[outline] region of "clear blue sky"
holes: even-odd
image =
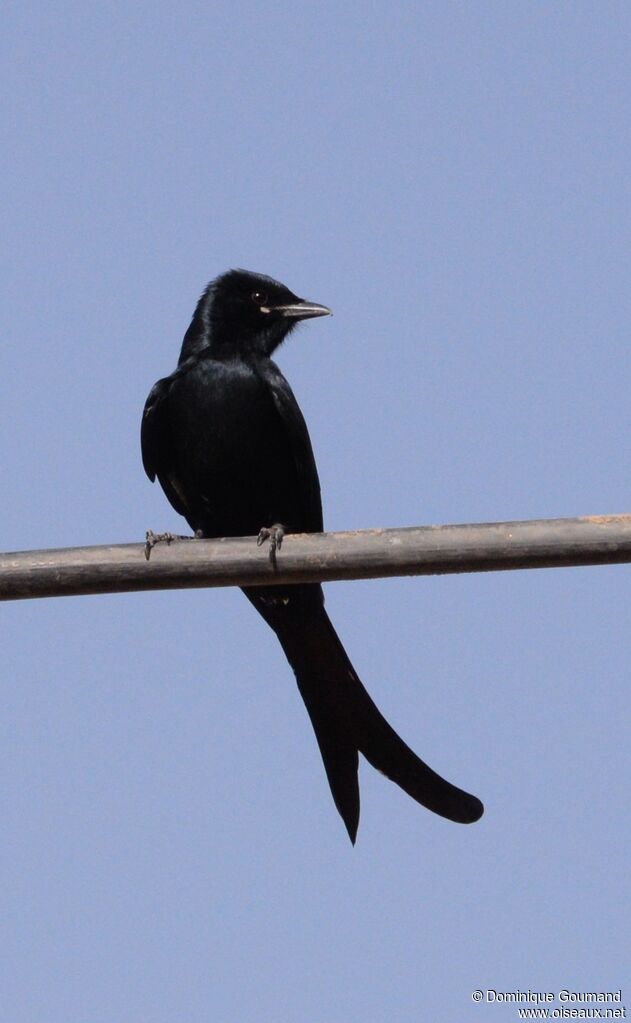
[[[308,420],[321,476],[328,529],[620,513],[630,508],[629,435],[631,9],[627,3],[541,2],[78,4],[10,4],[2,29],[3,180],[1,546],[8,550],[141,540],[147,527],[181,530],[182,523],[142,472],[137,433],[149,386],[172,369],[196,299],[206,281],[231,265],[261,270],[336,311],[332,319],[304,324],[278,356]],[[362,818],[355,850],[334,810],[311,729],[288,667],[273,637],[237,591],[178,592],[27,602],[3,606],[1,911],[2,1023],[203,1023],[207,1020],[320,1023],[514,1020],[515,1007],[472,1003],[472,989],[624,989],[631,1002],[628,951],[630,572],[623,567],[334,584],[327,587],[329,611],[363,680],[390,720],[433,767],[485,800],[486,816],[464,828],[425,812],[364,763]]]

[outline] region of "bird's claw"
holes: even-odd
[[[265,541],[269,539],[269,559],[273,567],[276,567],[276,553],[280,550],[285,533],[285,527],[281,524],[275,524],[269,527],[262,527],[257,538],[257,546],[261,546]]]
[[[150,529],[146,531],[146,539],[144,551],[146,560],[150,559],[151,552],[153,548],[160,543],[165,543],[168,545],[177,540],[192,539],[191,537],[177,535],[170,532],[155,533]],[[197,537],[197,533],[194,535]]]

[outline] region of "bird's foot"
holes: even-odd
[[[269,559],[273,567],[276,567],[276,553],[280,550],[285,533],[285,527],[281,524],[275,524],[269,527],[262,527],[258,535],[257,542],[257,546],[261,546],[265,541],[269,539]]]
[[[155,533],[150,528],[146,533],[146,539],[144,551],[146,560],[150,559],[152,549],[157,545],[164,542],[168,545],[175,541],[184,540],[189,540],[199,538],[203,535],[201,530],[197,530],[193,537],[182,535],[174,534],[170,532]]]

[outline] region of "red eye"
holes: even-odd
[[[268,301],[268,297],[267,293],[260,291],[254,291],[251,296],[252,300],[259,306],[265,306]]]

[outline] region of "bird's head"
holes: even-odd
[[[199,302],[183,347],[182,358],[186,357],[199,347],[200,339],[218,354],[234,351],[247,351],[270,355],[300,320],[331,314],[331,310],[325,306],[299,298],[283,284],[263,274],[237,269],[228,271],[209,284]]]

